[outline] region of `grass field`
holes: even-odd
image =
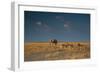
[[[24,46],[24,61],[42,61],[47,60],[45,61],[50,60],[64,60],[64,59],[68,60],[71,59],[69,60],[78,59],[85,59],[90,58],[90,46],[89,42],[64,42],[63,44],[66,46],[63,46],[62,47],[62,42],[58,43],[56,46],[54,45],[51,46],[49,42],[33,42],[31,43],[25,43]],[[67,46],[66,45],[70,44],[73,46]],[[82,45],[77,45],[80,44]]]

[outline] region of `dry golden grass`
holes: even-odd
[[[24,61],[35,61],[50,60],[57,60],[72,59],[85,59],[90,58],[90,46],[89,42],[67,42],[61,43],[61,42],[56,45],[58,46],[50,46],[50,43],[46,42],[35,42],[31,43],[25,43],[24,48]],[[68,45],[69,44],[74,45],[72,46],[64,46],[63,48],[62,44]],[[80,44],[82,45],[77,45]]]

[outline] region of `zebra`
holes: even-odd
[[[54,46],[52,45],[57,46],[58,42],[56,39],[51,40],[48,42],[50,42],[50,46]]]

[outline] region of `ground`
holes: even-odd
[[[69,59],[67,60],[71,59],[69,60],[78,59],[86,59],[90,58],[90,46],[89,42],[62,42],[64,43],[61,42],[56,45],[57,46],[53,45],[49,45],[51,44],[48,42],[32,42],[30,43],[25,43],[24,48],[24,61],[42,61],[47,60],[45,61],[50,60],[62,60],[67,59],[65,60]],[[66,45],[70,44],[73,46],[67,46]],[[63,46],[61,45],[64,44],[65,46]]]

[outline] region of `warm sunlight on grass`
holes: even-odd
[[[61,42],[56,45],[57,46],[53,45],[51,46],[49,42],[34,42],[30,43],[25,43],[24,48],[24,61],[35,61],[50,60],[63,60],[64,59],[68,60],[71,59],[69,60],[76,59],[85,59],[90,58],[90,46],[89,42],[62,42],[64,43]]]

